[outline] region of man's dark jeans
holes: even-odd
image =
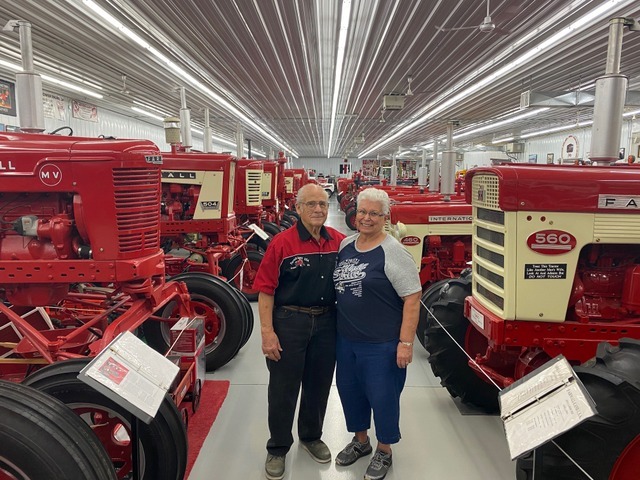
[[[300,441],[307,442],[320,439],[322,435],[322,428],[335,366],[336,324],[336,310],[317,316],[275,308],[273,315],[273,325],[282,349],[281,358],[278,362],[267,360],[267,364],[270,374],[268,392],[268,420],[271,438],[267,441],[267,449],[270,454],[282,456],[288,452],[293,442],[292,429],[296,405],[301,385],[302,393],[298,418],[298,436]]]

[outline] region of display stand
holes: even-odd
[[[500,392],[501,417],[503,421],[508,444],[512,460],[533,450],[534,478],[543,478],[536,473],[542,469],[542,456],[535,453],[535,449],[596,414],[595,403],[567,360],[561,354]]]

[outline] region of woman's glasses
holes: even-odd
[[[380,212],[374,211],[367,211],[363,209],[358,209],[357,211],[356,209],[356,214],[362,217],[369,215],[370,218],[375,219],[380,218],[385,216],[385,214]]]

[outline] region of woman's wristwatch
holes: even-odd
[[[401,341],[400,339],[399,343],[403,345],[408,347],[412,347],[413,346],[413,342],[409,342]]]

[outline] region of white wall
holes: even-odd
[[[585,128],[569,130],[542,137],[536,137],[531,139],[525,143],[525,153],[520,155],[520,161],[527,162],[530,154],[538,154],[537,163],[546,163],[547,153],[553,153],[556,164],[561,157],[561,151],[564,141],[569,135],[573,135],[578,140],[578,150],[577,158],[588,158],[591,148],[591,135],[592,131],[591,126]],[[640,122],[629,120],[625,120],[623,123],[620,143],[620,147],[625,149],[625,155],[633,154],[638,156],[638,147],[640,143]]]
[[[135,138],[151,140],[163,151],[169,151],[170,147],[165,141],[164,130],[159,121],[153,120],[149,122],[115,113],[104,108],[98,107],[98,123],[71,117],[71,104],[69,99],[65,99],[65,120],[61,120],[45,117],[45,132],[50,132],[62,126],[70,126],[73,130],[73,136],[97,137],[100,135],[111,136],[119,138]],[[0,123],[7,125],[19,126],[19,118],[0,114]],[[203,150],[203,138],[193,132],[193,149]],[[219,152],[224,151],[231,151],[235,154],[235,147],[213,143],[213,151]],[[66,135],[68,131],[62,131],[61,134]]]

